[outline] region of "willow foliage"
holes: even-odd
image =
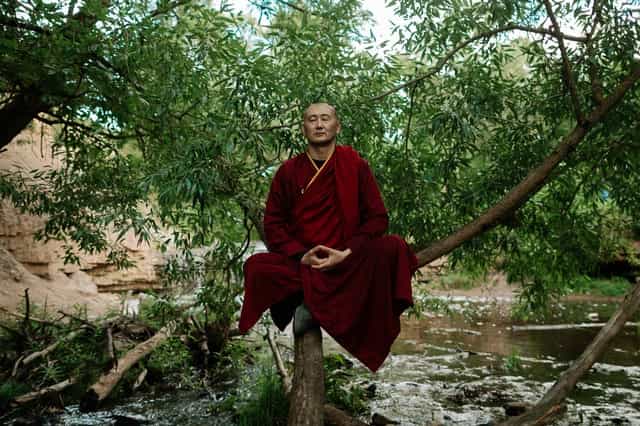
[[[27,211],[49,215],[41,237],[67,239],[73,261],[73,243],[88,251],[106,249],[105,226],[134,231],[145,240],[158,225],[175,231],[172,239],[180,248],[213,247],[205,257],[209,282],[238,274],[242,252],[258,224],[269,180],[279,163],[304,147],[298,124],[303,106],[318,99],[336,104],[344,127],[339,142],[353,145],[369,160],[380,183],[392,220],[392,231],[406,236],[417,249],[443,237],[488,209],[544,159],[577,123],[576,103],[584,114],[595,108],[637,64],[640,33],[637,2],[549,2],[565,36],[564,45],[571,69],[568,75],[544,1],[473,2],[462,0],[415,1],[395,0],[390,4],[404,20],[395,30],[399,40],[394,53],[384,56],[370,33],[371,19],[356,0],[255,1],[255,15],[242,15],[223,2],[219,7],[195,1],[129,1],[42,2],[13,0],[0,5],[0,121],[39,116],[58,129],[55,149],[64,154],[65,168],[37,173],[1,174],[0,193]],[[463,244],[452,259],[483,268],[498,261],[512,278],[528,283],[528,299],[543,303],[546,295],[562,290],[566,277],[589,270],[609,241],[611,211],[637,228],[640,200],[637,193],[639,164],[638,113],[640,94],[637,84],[556,170],[545,188],[499,227]],[[185,274],[183,263],[173,264],[176,279]],[[112,247],[113,260],[127,263],[116,246]]]

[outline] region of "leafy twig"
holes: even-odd
[[[367,102],[371,102],[378,101],[389,95],[399,91],[416,83],[426,79],[434,75],[442,69],[455,54],[467,46],[478,40],[494,36],[501,33],[518,30],[522,31],[548,35],[552,35],[559,38],[581,42],[585,42],[587,38],[580,36],[574,36],[565,34],[558,31],[552,31],[542,28],[535,28],[514,24],[510,24],[499,28],[482,32],[459,43],[455,47],[450,50],[426,73],[386,91],[379,95],[367,99]]]
[[[580,102],[575,81],[569,60],[563,37],[557,35],[561,33],[559,24],[553,10],[550,0],[543,0],[549,17],[555,30],[554,36],[556,37],[562,58],[564,79],[569,90],[575,116],[579,124],[584,124],[584,116],[581,110]]]

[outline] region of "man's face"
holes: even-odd
[[[304,135],[310,144],[327,145],[335,141],[336,136],[341,129],[340,123],[336,115],[334,108],[325,103],[312,104],[305,110],[302,130]]]

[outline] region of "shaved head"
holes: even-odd
[[[327,103],[312,103],[304,111],[302,127],[302,133],[310,144],[315,145],[322,145],[335,144],[336,140],[336,135],[340,132],[341,128],[340,122],[336,112],[336,108]]]
[[[319,102],[315,103],[312,103],[304,110],[303,115],[303,119],[307,117],[310,112],[315,112],[321,110],[327,111],[331,113],[335,118],[339,120],[336,109],[333,105],[323,102]]]

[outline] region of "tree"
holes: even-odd
[[[588,270],[604,239],[599,233],[603,206],[619,209],[638,224],[638,114],[640,69],[637,56],[640,35],[637,8],[615,1],[574,2],[530,1],[489,2],[396,0],[392,4],[407,23],[396,28],[404,53],[383,58],[375,52],[373,40],[361,33],[368,20],[357,1],[310,0],[298,3],[265,0],[259,3],[260,20],[236,14],[223,4],[219,10],[188,1],[150,3],[129,1],[52,4],[12,1],[0,7],[2,90],[0,148],[33,117],[59,126],[56,148],[65,152],[65,168],[38,174],[2,175],[0,193],[27,211],[50,215],[42,238],[66,238],[88,251],[107,248],[103,228],[105,224],[146,237],[158,219],[176,231],[176,241],[183,249],[216,242],[205,263],[211,282],[229,281],[252,230],[260,229],[262,200],[275,165],[303,145],[296,126],[303,104],[322,98],[337,105],[343,122],[342,140],[357,147],[370,161],[383,188],[394,231],[410,238],[422,264],[450,252],[454,261],[485,268],[499,260],[511,279],[523,282],[528,306],[544,306],[549,296],[564,291],[568,277]],[[153,215],[140,214],[139,205],[146,204]],[[113,259],[124,261],[116,246]]]

